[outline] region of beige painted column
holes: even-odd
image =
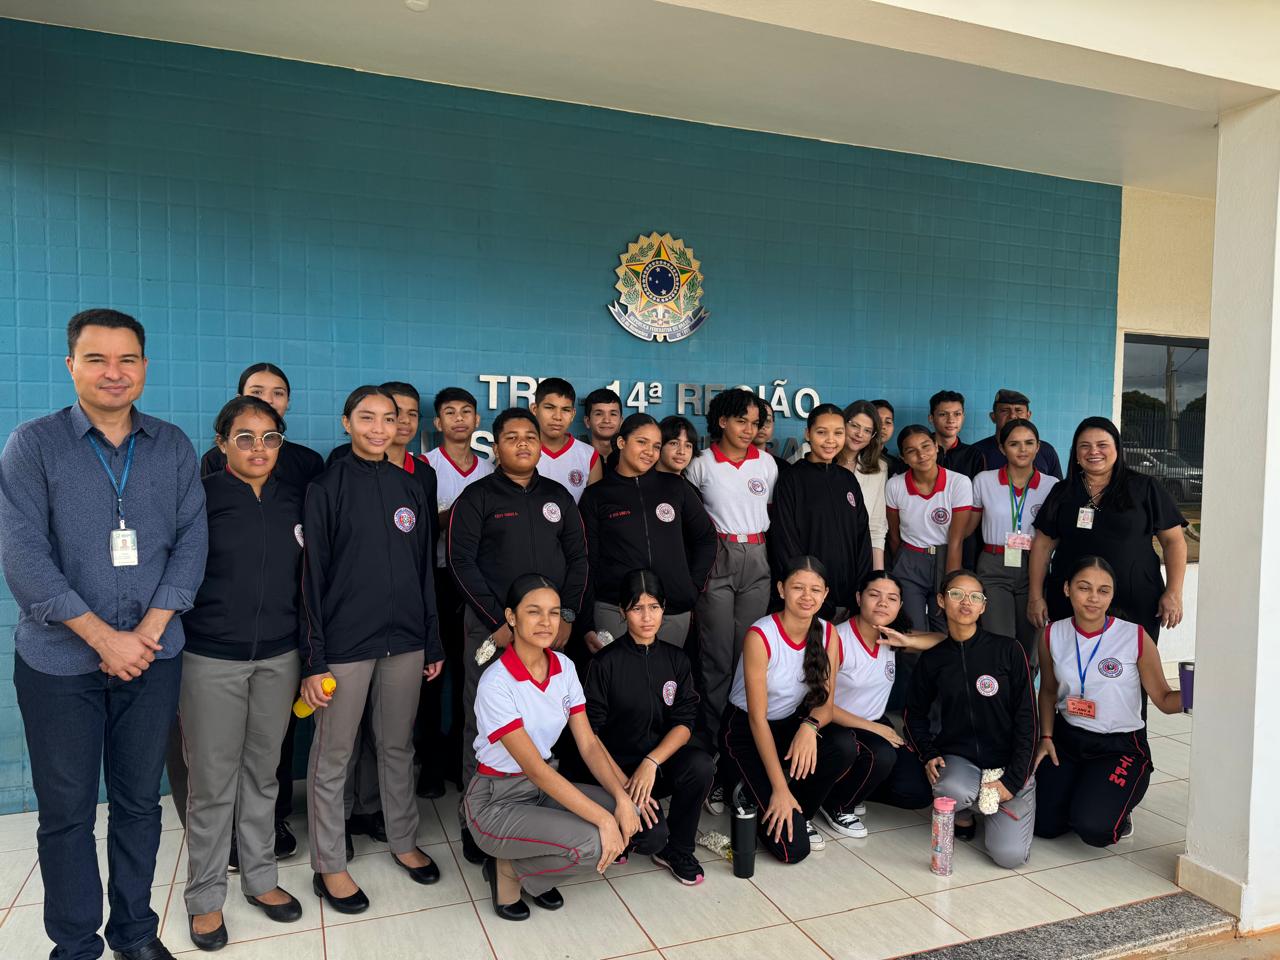
[[[1280,95],[1222,115],[1220,123],[1202,543],[1197,631],[1195,702],[1187,851],[1179,860],[1178,879],[1182,886],[1239,916],[1245,933],[1280,924],[1280,285]]]

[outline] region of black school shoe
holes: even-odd
[[[470,863],[477,865],[485,863],[487,856],[478,846],[468,828],[464,827],[461,830],[461,839],[464,858]]]
[[[287,820],[276,820],[275,825],[275,836],[274,855],[277,860],[285,859],[293,855],[297,849],[297,840],[292,832]]]
[[[280,923],[291,923],[300,919],[302,915],[302,907],[299,901],[281,888],[281,892],[289,896],[289,900],[282,904],[265,904],[255,897],[245,893],[245,899],[250,905],[263,911],[270,920]]]
[[[194,917],[189,915],[189,934],[192,944],[202,951],[211,952],[219,950],[226,946],[228,942],[228,932],[224,921],[214,930],[207,933],[197,933],[194,929]]]
[[[357,888],[356,892],[348,897],[340,898],[332,894],[328,889],[321,874],[313,873],[313,892],[337,912],[345,914],[358,914],[367,910],[370,904],[368,897],[361,889]]]
[[[512,921],[522,921],[528,919],[530,915],[530,909],[522,898],[510,904],[500,904],[499,900],[496,863],[493,858],[485,857],[483,861],[482,873],[490,885],[492,902],[495,913],[502,919]]]
[[[418,867],[409,866],[403,862],[393,852],[391,855],[396,864],[407,873],[414,882],[424,885],[431,885],[439,881],[441,874],[437,864],[419,848],[418,852],[423,854],[428,860],[426,865]]]
[[[129,950],[117,950],[113,951],[114,960],[176,960],[158,938],[141,947]]]
[[[563,896],[557,888],[553,887],[542,894],[530,896],[534,903],[540,907],[547,910],[557,910],[563,907],[565,902]]]

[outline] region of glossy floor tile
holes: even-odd
[[[878,960],[941,947],[964,941],[967,937],[917,900],[901,900],[805,921],[798,925],[835,960]]]
[[[1077,909],[1024,877],[1017,876],[982,884],[963,887],[921,897],[920,902],[935,912],[952,926],[971,938],[985,937],[1065,919],[1080,914]]]
[[[1113,856],[1105,859],[1070,865],[1029,875],[1027,879],[1052,893],[1084,913],[1091,913],[1135,901],[1177,892],[1177,886],[1121,856]]]

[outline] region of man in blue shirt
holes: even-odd
[[[134,409],[146,378],[145,334],[140,322],[114,310],[94,309],[77,314],[68,324],[68,366],[79,402],[15,428],[0,455],[0,565],[19,608],[14,675],[39,809],[38,856],[46,890],[44,917],[54,960],[93,960],[102,955],[102,900],[93,833],[101,768],[110,807],[107,848],[109,916],[104,935],[117,960],[169,960],[149,900],[161,827],[159,788],[168,731],[177,707],[184,636],[178,614],[191,607],[203,576],[207,546],[204,496],[192,443],[177,427]]]
[[[1003,388],[997,391],[989,417],[995,426],[995,434],[975,442],[972,446],[982,460],[981,470],[997,469],[1006,465],[1008,461],[1000,449],[998,441],[999,432],[1010,419],[1032,419],[1028,397],[1019,391]],[[1057,452],[1049,442],[1042,440],[1034,462],[1034,468],[1044,474],[1062,479],[1062,469]]]

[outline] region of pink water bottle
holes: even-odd
[[[935,875],[946,877],[951,875],[954,838],[955,799],[947,797],[937,797],[934,802],[932,813],[931,870]]]

